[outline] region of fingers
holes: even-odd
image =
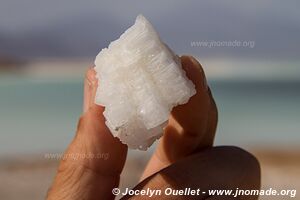
[[[213,143],[217,122],[217,109],[207,84],[206,78],[203,69],[195,58],[188,56],[182,56],[181,59],[182,67],[185,71],[187,76],[195,85],[197,93],[192,97],[187,104],[181,105],[174,108],[163,136],[160,140],[156,150],[149,162],[142,177],[142,179],[156,172],[182,158],[193,153],[198,150],[211,147]]]
[[[87,70],[84,82],[84,93],[83,106],[83,110],[84,114],[89,109],[93,109],[97,111],[95,112],[99,112],[102,113],[104,110],[105,109],[101,106],[95,104],[94,102],[98,85],[98,80],[96,77],[96,71],[92,68],[91,68]]]
[[[242,190],[260,190],[260,168],[259,163],[255,157],[249,153],[239,148],[235,147],[226,146],[224,147],[216,147],[208,149],[187,157],[177,162],[146,179],[137,185],[134,189],[139,191],[144,190],[152,191],[157,190],[161,191],[161,195],[154,195],[151,199],[167,200],[168,199],[189,199],[194,200],[205,199],[226,199],[229,197],[228,199],[236,199],[232,196],[223,196],[223,198],[218,198],[218,195],[209,194],[208,190],[233,190],[234,192],[238,188]],[[183,190],[186,188],[193,190],[201,189],[198,195],[187,195],[183,196],[177,195],[167,195],[163,192],[168,188],[174,190]],[[248,195],[238,197],[237,199],[250,200],[258,199],[257,195]],[[128,195],[122,199],[144,199],[146,196],[131,196]]]
[[[89,89],[85,92],[89,95],[85,95],[87,99],[84,99],[86,110],[86,111],[80,119],[78,125],[77,135],[88,145],[84,148],[88,149],[90,148],[92,152],[108,152],[110,155],[109,162],[105,162],[105,164],[108,164],[108,172],[115,169],[120,169],[116,173],[120,173],[123,166],[125,159],[127,151],[127,147],[111,134],[109,130],[105,124],[105,120],[103,115],[104,107],[94,104],[97,89],[98,87],[98,81],[96,77],[96,71],[92,68],[87,71],[85,81],[89,85],[84,87]],[[92,162],[96,164],[96,169],[107,166],[102,163]],[[116,165],[112,168],[110,168],[110,164],[114,164]],[[82,143],[81,139],[76,141]],[[111,161],[115,161],[114,163]]]
[[[210,99],[211,104],[210,109],[208,115],[208,120],[206,133],[202,140],[202,142],[198,144],[198,145],[195,151],[199,151],[205,148],[210,147],[214,144],[213,143],[217,127],[218,117],[218,113],[216,104],[211,93],[210,87],[209,89],[208,87],[208,92]]]
[[[105,124],[105,120],[102,114],[104,109],[103,107],[95,104],[94,101],[98,85],[98,81],[95,76],[95,71],[90,68],[86,74],[84,89],[84,101],[83,106],[84,112],[78,123],[77,132],[75,137],[64,154],[64,158],[60,163],[57,175],[54,181],[52,188],[49,190],[48,199],[60,199],[57,197],[64,197],[61,199],[114,199],[111,191],[113,188],[118,186],[120,175],[125,163],[127,151],[127,146],[123,144],[111,134]]]
[[[213,142],[213,137],[207,140],[207,136],[214,136],[215,132],[207,130],[209,126],[216,127],[217,120],[213,117],[209,116],[214,113],[210,111],[217,111],[216,106],[207,83],[206,77],[203,69],[199,62],[194,58],[190,56],[181,56],[182,66],[185,71],[187,76],[195,85],[197,93],[192,97],[188,103],[177,107],[172,111],[172,120],[169,126],[171,129],[167,133],[166,135],[174,134],[174,135],[180,135],[186,136],[186,138],[192,138],[193,143],[188,142],[188,146],[192,146],[190,151],[181,151],[183,152],[175,151],[174,154],[173,159],[180,157],[180,153],[184,156],[190,153],[197,147],[201,146],[204,148],[211,146]],[[176,134],[174,133],[174,129],[173,127],[178,124],[182,130],[176,130]],[[214,119],[209,120],[210,118]]]
[[[84,81],[84,88],[83,105],[83,112],[85,113],[88,109],[90,105],[91,94],[91,90],[92,82],[90,79],[93,77],[94,77],[91,72],[95,71],[94,70],[90,69],[88,70],[87,70]]]

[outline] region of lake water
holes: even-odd
[[[4,155],[20,153],[32,153],[48,151],[61,151],[70,141],[74,135],[76,124],[81,112],[82,104],[82,92],[83,88],[81,79],[74,79],[66,81],[59,80],[55,81],[40,81],[23,78],[5,79],[0,78],[0,155]],[[300,81],[287,82],[287,81],[270,82],[232,81],[214,81],[210,83],[219,111],[219,123],[216,140],[216,144],[225,144],[247,146],[296,146],[300,144]]]

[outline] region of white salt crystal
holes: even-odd
[[[182,70],[180,60],[160,39],[157,33],[147,19],[140,14],[136,19],[135,24],[123,33],[118,40],[112,41],[108,48],[103,49],[97,56],[95,62],[95,68],[99,81],[99,85],[94,103],[105,107],[104,116],[106,120],[106,125],[114,136],[119,138],[122,143],[127,144],[129,148],[145,150],[157,139],[162,136],[163,130],[167,123],[172,108],[178,105],[187,103],[190,97],[196,93],[194,85],[186,76],[184,71]]]

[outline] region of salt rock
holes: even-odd
[[[105,107],[103,114],[106,120],[106,125],[114,136],[119,138],[122,143],[127,144],[129,148],[135,149],[146,150],[156,140],[162,136],[164,128],[167,124],[171,111],[175,106],[187,103],[190,97],[196,93],[194,84],[186,77],[185,73],[182,69],[180,60],[161,40],[159,36],[149,21],[144,16],[140,15],[136,18],[135,24],[123,33],[120,38],[110,43],[108,47],[101,50],[95,60],[95,66],[96,76],[99,82],[95,99],[95,103]]]

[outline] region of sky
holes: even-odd
[[[300,1],[256,0],[251,1],[215,0],[198,1],[194,0],[171,0],[159,1],[121,0],[117,1],[89,0],[82,1],[76,0],[0,0],[0,53],[7,55],[26,56],[94,56],[102,48],[106,47],[110,41],[115,39],[134,22],[135,17],[140,13],[146,16],[153,24],[165,42],[179,54],[193,54],[207,56],[242,57],[260,59],[298,60],[300,56]],[[255,42],[253,48],[248,47],[216,46],[211,48],[200,46],[192,46],[191,42]]]

